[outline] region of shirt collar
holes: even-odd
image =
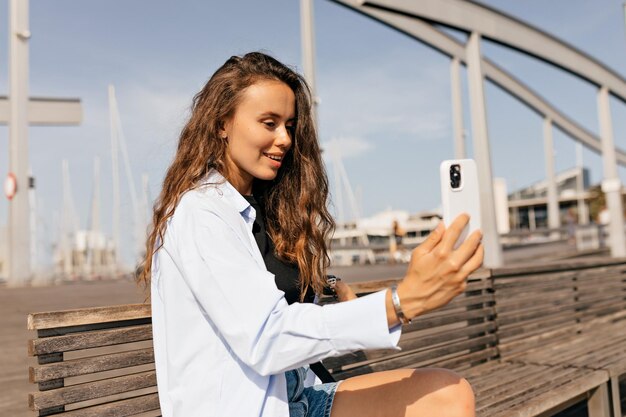
[[[202,182],[204,184],[211,184],[216,186],[222,196],[228,200],[232,205],[242,216],[248,223],[253,223],[256,218],[256,211],[250,204],[235,188],[229,181],[225,179],[221,173],[214,169],[210,170],[210,171]]]

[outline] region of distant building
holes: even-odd
[[[54,256],[54,262],[57,275],[65,277],[66,279],[87,278],[94,278],[109,277],[115,275],[117,271],[117,258],[113,242],[102,233],[89,230],[79,230],[74,234],[70,234],[61,238],[60,244],[56,249]]]
[[[508,195],[508,200],[511,229],[529,229],[548,228],[547,209],[547,180],[542,180]],[[557,195],[561,220],[561,224],[565,224],[568,210],[572,208],[578,213],[578,200],[583,199],[585,223],[589,221],[589,202],[597,196],[590,190],[589,172],[587,168],[573,168],[556,175]]]
[[[413,248],[423,241],[428,234],[437,226],[441,218],[440,213],[435,211],[423,212],[412,214],[403,210],[386,210],[359,220],[338,225],[331,239],[329,255],[334,266],[370,263],[387,262],[389,255],[390,239],[394,238],[393,224],[395,220],[403,232],[402,243],[404,249]],[[407,257],[410,252],[406,252]]]

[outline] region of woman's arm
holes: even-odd
[[[410,319],[445,305],[453,298],[464,290],[467,276],[482,264],[484,248],[480,242],[482,236],[480,232],[476,232],[456,250],[452,249],[461,232],[470,219],[465,215],[460,215],[446,231],[442,223],[432,232],[424,242],[413,251],[410,263],[405,277],[398,287],[398,294],[400,298],[403,313]],[[389,328],[398,325],[400,321],[396,313],[390,289],[386,295],[386,315]],[[347,301],[357,297],[350,287],[342,281],[338,281],[335,288],[339,301]]]
[[[387,323],[385,304],[385,293],[381,292],[347,302],[324,306],[295,303],[289,307],[282,293],[276,288],[273,275],[265,270],[253,256],[248,236],[241,233],[240,224],[231,225],[232,217],[225,221],[220,212],[204,208],[199,209],[191,204],[180,204],[166,232],[164,247],[171,255],[185,281],[179,285],[187,285],[207,319],[240,360],[262,375],[275,374],[328,357],[363,349],[396,348],[400,332],[399,327],[390,332]]]

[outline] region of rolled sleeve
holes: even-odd
[[[323,313],[325,323],[328,329],[330,341],[338,352],[344,352],[354,350],[356,344],[360,344],[359,349],[399,349],[398,344],[401,333],[401,325],[389,329],[386,314],[386,289],[350,301],[324,306]]]

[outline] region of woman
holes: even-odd
[[[466,276],[481,265],[483,253],[479,232],[472,235],[456,252],[452,248],[468,216],[459,217],[446,231],[442,225],[414,252],[407,274],[398,287],[355,299],[345,285],[338,286],[340,303],[322,307],[309,302],[324,289],[327,264],[326,241],[334,225],[326,207],[328,188],[311,115],[310,96],[303,78],[273,58],[258,52],[228,59],[194,98],[190,119],[182,131],[174,161],[167,171],[160,197],[155,206],[152,231],[147,242],[147,259],[141,280],[151,288],[155,358],[162,416],[344,417],[349,416],[474,416],[473,394],[467,382],[451,372],[440,370],[397,370],[356,377],[337,383],[311,385],[306,371],[310,362],[360,349],[397,348],[402,323],[444,304],[464,289]]]

